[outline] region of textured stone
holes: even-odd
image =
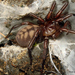
[[[70,0],[73,2],[75,2],[75,0]]]
[[[1,0],[0,7],[0,32],[4,34],[5,35],[7,34],[12,26],[17,24],[18,25],[25,21],[29,21],[35,23],[36,23],[37,20],[26,15],[29,14],[31,12],[36,14],[37,16],[41,16],[43,18],[45,17],[49,10],[53,0],[24,0],[24,3],[23,0],[3,0],[2,2]],[[16,45],[16,44],[10,46],[6,44],[5,47],[1,47],[0,50],[0,75],[5,75],[3,74],[10,75],[21,75],[25,74],[25,70],[28,71],[26,70],[30,67],[33,71],[31,72],[30,68],[27,73],[28,74],[30,75],[30,73],[33,74],[32,72],[35,71],[34,68],[35,67],[37,68],[35,69],[41,68],[41,64],[42,60],[41,59],[42,55],[41,55],[43,51],[43,45],[42,43],[38,46],[36,46],[32,52],[33,56],[33,64],[31,67],[29,64],[29,59],[27,51],[27,49]],[[66,75],[74,75],[75,67],[74,68],[75,62],[74,58],[75,56],[75,35],[73,34],[65,35],[64,33],[62,36],[55,40],[50,40],[50,44],[49,47],[51,48],[52,52],[52,54],[56,55],[61,61],[61,64],[62,62],[64,69],[65,67]],[[61,8],[64,3],[62,2],[67,1],[69,2],[69,7],[64,11],[68,11],[68,13],[75,13],[75,3],[71,3],[75,1],[73,0],[56,0],[57,5],[56,6],[55,13]],[[74,29],[75,31],[75,17],[72,17],[68,19],[71,23],[73,31]],[[15,32],[16,32],[21,28],[18,28],[12,31],[13,35],[11,34],[10,38],[9,39],[14,39],[16,34]],[[0,33],[0,42],[5,39]],[[39,72],[35,72],[34,75],[38,74],[39,75]],[[3,42],[7,43],[8,40]],[[47,68],[50,69],[50,66]],[[47,60],[46,63],[48,62]],[[62,75],[64,75],[63,73]]]

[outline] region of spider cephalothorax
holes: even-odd
[[[42,69],[43,71],[46,57],[46,55],[48,47],[48,45],[49,37],[56,38],[62,33],[60,32],[64,32],[63,31],[68,33],[72,33],[75,34],[75,31],[71,30],[71,26],[69,21],[67,20],[65,23],[64,20],[65,20],[75,14],[68,14],[66,15],[62,14],[63,10],[68,6],[68,4],[66,1],[65,3],[61,9],[55,14],[57,15],[53,15],[53,11],[55,7],[56,3],[54,0],[53,2],[49,12],[45,18],[45,19],[40,18],[42,17],[37,17],[37,16],[31,13],[29,15],[33,17],[38,19],[40,22],[38,24],[40,25],[36,25],[30,22],[24,22],[20,25],[17,25],[13,26],[7,36],[8,38],[8,36],[12,30],[13,29],[14,29],[23,25],[30,25],[26,27],[25,27],[18,32],[16,36],[16,40],[19,45],[23,47],[27,47],[28,48],[28,52],[30,59],[30,64],[32,64],[32,59],[31,50],[33,46],[34,42],[35,44],[35,39],[39,36],[41,37],[39,38],[44,38],[43,42],[44,40],[44,50],[42,55],[43,55]],[[67,29],[67,25],[68,27],[70,29]],[[42,75],[42,72],[41,73]]]

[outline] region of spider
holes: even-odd
[[[54,39],[58,37],[63,31],[69,33],[75,34],[75,31],[73,30],[71,30],[71,25],[69,21],[67,20],[65,23],[64,20],[65,20],[73,15],[74,17],[75,15],[75,14],[66,14],[68,15],[62,14],[62,13],[67,6],[68,6],[68,2],[65,2],[62,8],[54,15],[53,12],[54,9],[56,4],[56,0],[55,2],[54,0],[51,6],[50,10],[46,16],[45,19],[40,18],[42,17],[38,17],[34,14],[32,13],[28,14],[33,17],[38,19],[39,23],[38,21],[38,25],[36,25],[30,22],[24,22],[19,25],[16,25],[11,28],[7,36],[5,37],[7,38],[12,30],[23,25],[28,25],[28,26],[23,28],[20,30],[19,31],[16,36],[16,40],[19,45],[23,47],[27,47],[28,48],[28,52],[30,59],[30,64],[32,64],[32,53],[31,55],[33,45],[35,42],[37,37],[39,36],[39,39],[42,39],[43,37],[44,44],[44,48],[42,56],[43,60],[42,65],[41,75],[42,75],[42,72],[44,68],[46,56],[47,55],[48,45],[49,37],[52,37]],[[68,25],[68,29],[67,27]]]

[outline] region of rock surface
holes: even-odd
[[[26,1],[22,0],[1,0],[0,3],[0,32],[4,34],[5,36],[9,31],[10,29],[13,25],[20,24],[25,21],[29,21],[35,23],[35,25],[37,20],[30,17],[27,17],[26,15],[31,12],[36,14],[37,15],[42,17],[43,18],[45,17],[49,10],[53,0],[24,0]],[[27,74],[29,75],[33,74],[33,73],[29,70],[27,69],[29,68],[30,65],[29,64],[29,56],[28,58],[27,48],[23,48],[17,45],[14,45],[16,44],[10,46],[6,44],[4,47],[0,47],[0,75],[23,75],[25,74],[25,69],[26,71],[28,70]],[[75,66],[74,68],[75,62],[74,58],[75,56],[75,35],[73,34],[67,34],[69,35],[62,34],[62,36],[55,40],[50,40],[49,46],[51,50],[52,54],[56,55],[61,61],[61,64],[62,62],[64,68],[65,68],[66,75],[75,75]],[[33,66],[31,68],[30,66],[31,70],[35,70],[34,69],[33,67],[34,66],[35,68],[36,67],[36,69],[41,66],[42,59],[41,61],[41,55],[43,51],[43,44],[39,44],[42,46],[37,45],[32,52],[34,61],[33,62]],[[68,11],[68,13],[75,13],[75,1],[73,0],[55,0],[57,4],[56,7],[57,7],[56,10],[57,11],[61,8],[64,3],[62,2],[67,1],[69,2],[69,6],[68,7],[65,11]],[[68,19],[71,23],[73,31],[74,29],[75,31],[75,18],[73,15],[72,17]],[[5,38],[0,34],[0,42],[2,42]],[[16,28],[18,29],[12,30],[13,34],[19,30],[21,28]],[[34,75],[38,74],[39,75],[39,72],[35,72]],[[14,35],[11,37],[10,35],[10,38],[15,38],[14,37]],[[35,62],[39,62],[37,63],[35,65]],[[37,67],[36,66],[37,64],[39,66]],[[8,43],[5,41],[4,41],[4,42]],[[39,61],[37,60],[38,58],[39,60]],[[64,75],[63,73],[62,75]]]

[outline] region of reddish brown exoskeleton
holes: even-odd
[[[64,31],[65,32],[75,34],[75,31],[71,30],[71,26],[69,21],[67,20],[65,23],[64,20],[65,20],[73,15],[75,15],[75,14],[68,14],[66,15],[62,14],[63,10],[68,6],[68,4],[66,1],[65,3],[61,9],[55,14],[57,15],[53,15],[53,11],[55,7],[56,3],[54,0],[53,2],[49,12],[45,18],[45,19],[40,18],[42,17],[37,17],[37,16],[31,13],[29,15],[33,17],[38,19],[40,22],[39,21],[38,25],[36,25],[30,22],[24,22],[20,25],[17,25],[13,26],[7,36],[8,38],[8,36],[12,30],[23,25],[27,25],[29,26],[25,27],[18,32],[16,36],[16,40],[19,45],[23,47],[27,47],[28,48],[28,52],[30,59],[30,64],[32,64],[32,57],[31,53],[33,45],[35,42],[36,38],[40,35],[40,38],[43,38],[44,44],[44,50],[42,56],[43,54],[43,59],[42,66],[41,75],[42,75],[42,74],[44,67],[46,56],[48,48],[48,45],[49,37],[56,38]],[[69,28],[70,29],[67,29],[67,25]]]

